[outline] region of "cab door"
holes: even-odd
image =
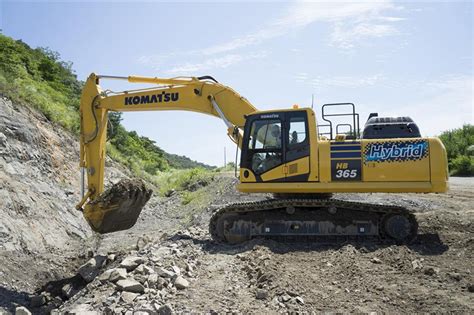
[[[257,182],[277,182],[284,181],[286,176],[286,172],[284,160],[284,137],[285,133],[284,128],[284,113],[270,113],[268,114],[258,114],[248,117],[244,134],[245,136],[243,144],[241,163],[241,168],[245,170],[241,179],[242,182],[248,182],[253,180]],[[251,176],[247,175],[246,172],[252,172]]]
[[[307,111],[290,111],[285,113],[285,138],[285,160],[286,182],[307,182],[310,172],[310,144],[308,122]]]

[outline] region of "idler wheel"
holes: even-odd
[[[398,243],[404,243],[412,241],[416,237],[418,226],[416,220],[411,216],[400,214],[389,214],[384,218],[383,222],[384,234]]]

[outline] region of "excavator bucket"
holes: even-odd
[[[151,197],[152,190],[148,189],[142,181],[138,180],[133,180],[125,179],[120,181],[104,192],[96,198],[85,205],[83,214],[89,224],[94,231],[103,234],[128,229],[135,225],[143,207]]]

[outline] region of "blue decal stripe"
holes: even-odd
[[[349,159],[349,161],[353,160],[357,161],[361,161],[361,157],[359,156],[360,157],[356,157],[346,158],[348,157],[340,158],[333,158],[330,160],[335,161],[340,161],[338,160],[344,161],[348,161]]]
[[[361,153],[360,151],[358,152],[331,152],[331,158],[346,158],[357,157],[361,157]]]
[[[361,146],[355,145],[351,145],[353,146],[333,146],[331,147],[331,151],[338,151],[355,150],[361,150]]]
[[[359,145],[362,143],[360,142],[331,142],[331,144],[330,142],[331,146],[336,145]]]

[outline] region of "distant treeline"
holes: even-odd
[[[449,165],[450,174],[460,176],[474,176],[474,125],[467,124],[459,128],[443,132],[439,137],[446,147]]]
[[[79,81],[72,67],[72,63],[61,60],[59,54],[47,48],[40,48],[32,49],[25,43],[0,34],[0,93],[6,96],[16,103],[32,106],[40,110],[50,121],[58,124],[77,135],[80,129],[79,118],[79,110],[80,98],[83,82]],[[135,131],[128,131],[122,126],[120,113],[111,113],[109,118],[112,126],[109,130],[109,140],[108,145],[109,155],[114,159],[123,163],[136,173],[154,175],[160,171],[165,171],[171,168],[190,168],[199,167],[210,168],[210,166],[190,160],[189,158],[164,152],[154,141],[146,137],[140,136]]]

